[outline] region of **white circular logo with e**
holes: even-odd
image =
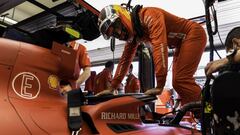
[[[40,92],[40,82],[36,75],[33,74],[29,72],[22,72],[18,74],[13,78],[12,85],[12,87],[15,93],[19,96],[26,99],[36,99]]]

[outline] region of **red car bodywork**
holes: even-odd
[[[0,41],[0,48],[1,52],[0,57],[0,107],[1,105],[0,116],[1,120],[0,127],[1,134],[70,134],[67,123],[67,107],[65,97],[61,96],[58,91],[58,81],[63,76],[74,77],[75,68],[76,54],[64,46],[58,44],[54,44],[52,50],[21,42],[2,38]],[[83,115],[83,125],[80,134],[102,134],[104,135],[117,134],[129,135],[140,134],[162,135],[197,134],[201,133],[193,129],[184,128],[180,126],[160,125],[156,123],[152,123],[148,124],[143,122],[140,116],[139,108],[146,104],[147,97],[141,96],[122,96],[120,97],[114,97],[106,101],[95,103],[90,101],[81,107]],[[65,62],[64,55],[71,55],[67,58],[75,60],[71,61]],[[63,70],[69,70],[65,76]],[[92,97],[95,101],[99,97]],[[119,130],[119,126],[124,128]],[[65,68],[69,66],[70,68]]]

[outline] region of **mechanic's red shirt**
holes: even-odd
[[[140,90],[140,83],[138,79],[139,78],[137,78],[132,74],[130,74],[126,80],[125,91],[125,93],[135,93],[136,90]]]
[[[84,90],[87,91],[93,91],[93,89],[95,81],[96,75],[96,71],[91,71],[91,75],[90,76],[85,82],[85,86]]]
[[[71,41],[73,42],[70,42],[70,45],[73,49],[78,51],[78,56],[79,54],[78,58],[78,62],[80,70],[85,67],[89,67],[91,66],[90,59],[88,55],[87,50],[88,49],[84,48],[86,47],[80,44],[75,41]]]
[[[77,88],[80,87],[76,84],[76,80],[79,76],[81,69],[85,68],[86,67],[90,67],[91,65],[90,61],[86,48],[82,45],[78,43],[75,42],[77,41],[73,41],[69,43],[69,47],[71,47],[75,50],[77,51],[78,59],[77,57],[78,61],[76,59],[77,64],[76,62],[75,69],[75,75],[73,76],[76,76],[74,80],[70,80],[71,83],[73,88]]]
[[[90,59],[87,52],[86,48],[82,45],[79,45],[78,52],[79,50],[79,62],[78,60],[79,64],[79,67],[83,68],[86,67],[90,67],[91,66]]]

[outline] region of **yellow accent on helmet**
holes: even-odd
[[[128,19],[129,20],[131,20],[131,17],[129,11],[125,8],[119,5],[113,5],[113,9],[117,11],[115,12],[117,12],[119,16],[122,15]]]

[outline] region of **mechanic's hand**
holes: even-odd
[[[150,95],[160,95],[162,93],[163,89],[159,88],[153,88],[148,90],[143,94]]]
[[[95,95],[96,96],[101,96],[106,95],[113,94],[113,91],[111,90],[104,90],[100,92]]]
[[[63,85],[59,87],[59,91],[62,96],[66,96],[68,94],[66,93],[72,90],[72,87],[69,85]]]

